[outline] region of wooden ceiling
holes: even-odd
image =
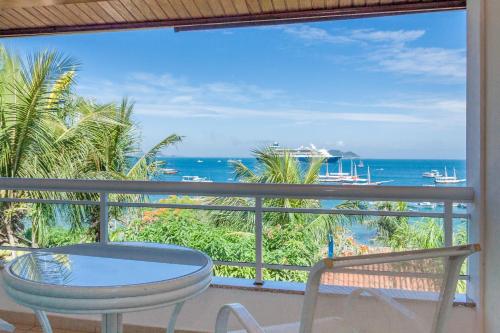
[[[0,0],[0,36],[15,36],[110,30],[162,27],[173,27],[179,30],[199,29],[298,22],[365,17],[457,9],[465,9],[465,0],[113,0],[109,1],[95,0]]]

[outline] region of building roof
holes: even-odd
[[[109,1],[95,0],[0,0],[0,36],[15,36],[128,29],[163,27],[171,27],[182,30],[272,24],[326,20],[401,14],[465,8],[466,0],[113,0]]]
[[[383,264],[377,264],[365,266],[360,266],[354,269],[348,270],[341,272],[327,272],[322,275],[321,283],[327,285],[331,285],[347,287],[366,288],[391,289],[425,292],[438,292],[441,290],[443,277],[443,269],[442,264],[434,260],[427,260],[425,261],[418,261],[401,263]],[[363,273],[355,271],[359,269],[363,269]]]

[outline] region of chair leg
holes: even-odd
[[[42,329],[43,333],[51,333],[53,332],[48,318],[45,312],[43,311],[38,310],[34,310],[35,315]]]

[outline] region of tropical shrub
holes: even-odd
[[[209,213],[197,210],[159,208],[161,209],[145,210],[140,218],[125,226],[118,227],[111,235],[111,240],[122,241],[140,241],[182,245],[200,250],[216,261],[255,262],[255,236],[253,232],[218,225],[212,221]],[[264,228],[263,252],[264,262],[310,266],[320,257],[320,249],[314,241],[307,229],[302,225],[292,225],[284,227],[271,225]],[[224,265],[217,265],[215,269],[215,275],[245,278],[255,278],[255,269],[248,267],[236,267]],[[307,275],[303,272],[276,270],[264,270],[264,278],[270,280],[286,280],[305,281]],[[204,198],[174,197],[160,201],[170,203],[199,204]]]

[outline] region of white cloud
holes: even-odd
[[[433,48],[420,47],[416,48],[401,47],[383,49],[373,53],[370,57],[375,65],[372,69],[383,71],[414,75],[438,77],[456,80],[463,80],[466,76],[466,65],[465,50],[455,49]]]
[[[385,43],[395,43],[400,44],[409,42],[417,40],[425,34],[425,30],[397,30],[389,31],[369,29],[363,29],[359,30],[355,30],[351,31],[350,35],[353,40],[361,41]]]
[[[451,49],[436,47],[417,47],[409,46],[410,42],[416,41],[425,35],[426,30],[386,30],[364,29],[332,32],[319,28],[306,25],[300,25],[280,28],[286,33],[308,42],[340,44],[350,43],[365,47],[360,53],[367,55],[362,57],[362,64],[361,68],[371,70],[423,77],[436,77],[442,80],[436,82],[462,82],[465,78],[466,61],[465,50],[459,49]]]
[[[360,122],[410,123],[424,123],[430,121],[424,118],[406,114],[398,113],[348,112],[328,112],[297,109],[291,110],[259,109],[255,109],[239,107],[231,107],[211,105],[199,105],[177,106],[172,105],[140,104],[137,109],[137,114],[158,116],[163,117],[190,118],[231,118],[235,119],[242,118],[247,118],[278,119],[297,122],[303,124],[317,122],[322,122],[332,120],[338,120]]]
[[[318,28],[307,25],[298,25],[296,26],[286,26],[282,28],[283,31],[294,36],[307,41],[315,41],[333,43],[348,43],[353,41],[349,36],[339,35],[333,35],[327,31],[323,29]]]
[[[93,81],[91,85],[80,84],[80,92],[86,96],[98,96],[101,102],[117,101],[124,96],[129,96],[136,101],[136,115],[166,117],[181,119],[197,118],[218,119],[272,119],[285,124],[308,124],[334,121],[388,123],[428,123],[436,116],[446,117],[453,113],[461,114],[465,109],[465,101],[434,97],[426,97],[412,98],[407,96],[393,99],[382,99],[370,102],[346,101],[323,103],[306,103],[307,107],[301,105],[303,101],[281,90],[242,83],[222,82],[211,82],[200,84],[194,84],[185,79],[177,78],[169,74],[155,75],[147,73],[136,73],[125,77],[124,81],[112,83],[106,80],[101,83]]]
[[[462,114],[465,113],[466,108],[466,104],[465,100],[459,99],[437,98],[436,97],[432,98],[408,98],[402,97],[398,99],[389,99],[370,102],[362,102],[364,103],[356,102],[353,103],[349,102],[341,102],[335,103],[335,105],[348,107],[361,108],[393,109],[398,110],[421,111],[429,111],[450,112]]]
[[[307,25],[298,25],[294,26],[286,26],[281,28],[284,32],[306,41],[312,41],[332,43],[348,43],[365,42],[388,43],[393,43],[400,44],[416,40],[423,36],[425,34],[425,30],[385,30],[363,29],[344,31],[339,31],[335,33],[332,33],[327,30]]]

